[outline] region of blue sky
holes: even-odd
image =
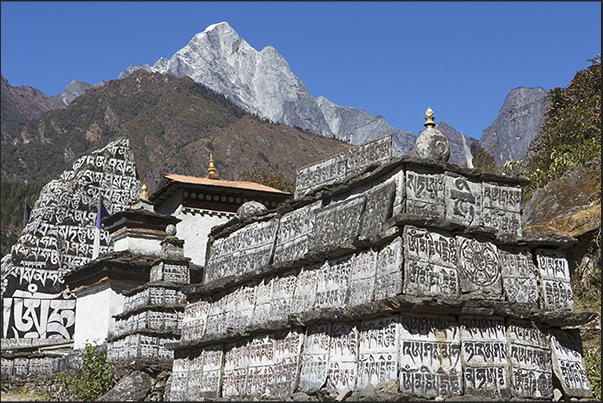
[[[497,116],[507,94],[516,87],[542,87],[546,90],[567,86],[576,72],[590,65],[587,61],[601,52],[601,2],[344,2],[46,2],[1,1],[1,72],[12,86],[30,85],[51,96],[59,93],[74,79],[91,83],[114,79],[131,64],[153,64],[161,57],[169,58],[209,25],[225,21],[257,51],[271,45],[287,60],[293,73],[301,79],[314,97],[323,96],[337,104],[366,110],[374,115],[383,115],[394,128],[418,132],[423,129],[424,113],[429,106],[433,109],[436,122],[444,121],[459,131],[478,139]]]

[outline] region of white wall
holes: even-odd
[[[74,290],[73,293],[76,297],[74,341],[74,349],[82,349],[85,345],[86,341],[92,342],[98,339],[98,344],[102,344],[110,331],[114,330],[115,320],[112,316],[122,312],[125,296],[119,292],[125,289],[134,288],[139,283],[122,282],[118,285],[115,283],[111,284],[111,280],[104,280],[80,290]]]
[[[208,210],[190,209],[183,209],[180,205],[172,215],[182,220],[177,225],[177,237],[184,240],[184,256],[191,258],[191,263],[198,265],[205,266],[205,256],[208,238],[209,233],[212,227],[227,222],[235,213],[216,212]]]

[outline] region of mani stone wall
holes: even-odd
[[[553,398],[554,384],[570,397],[591,397],[578,334],[560,328],[589,322],[597,313],[574,311],[565,250],[575,239],[563,237],[524,238],[521,217],[522,180],[483,173],[442,162],[419,160],[411,157],[387,158],[387,137],[349,150],[355,161],[363,161],[362,167],[343,154],[300,170],[304,185],[298,188],[296,198],[275,209],[244,219],[233,219],[211,231],[204,283],[183,286],[189,302],[185,305],[180,341],[167,346],[174,349],[171,400],[195,400],[201,398],[285,398],[296,391],[311,392],[324,386],[336,390],[358,390],[392,380],[399,381],[400,392],[422,398],[450,398],[474,394],[482,398]]]
[[[31,212],[28,223],[10,253],[2,259],[2,344],[8,339],[26,340],[30,339],[73,338],[75,319],[75,299],[65,285],[64,276],[73,269],[89,262],[92,256],[95,233],[95,224],[101,196],[109,213],[114,213],[128,207],[137,199],[140,183],[136,176],[134,157],[127,138],[110,143],[105,147],[75,161],[70,169],[63,172],[60,177],[45,185]],[[111,252],[107,232],[101,229],[100,254]]]
[[[170,366],[173,359],[173,350],[165,348],[167,344],[175,342],[180,338],[184,307],[182,302],[185,297],[180,290],[181,286],[190,282],[189,258],[184,258],[183,247],[184,242],[172,235],[168,235],[161,243],[162,256],[153,263],[150,271],[149,282],[125,292],[125,296],[123,312],[114,316],[116,320],[114,330],[107,336],[107,359],[113,363],[120,364],[127,364],[131,362],[142,364],[150,362],[163,365]],[[171,223],[166,231],[175,233],[175,226]]]

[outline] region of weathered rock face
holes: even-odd
[[[447,163],[404,157],[382,160],[387,137],[299,171],[304,183],[296,193],[296,198],[277,209],[212,228],[204,282],[182,288],[189,302],[185,307],[181,341],[175,344],[170,400],[195,400],[201,398],[285,398],[315,393],[324,386],[344,398],[352,391],[363,391],[369,386],[390,385],[407,398],[476,398],[487,399],[532,398],[553,399],[553,385],[559,383],[566,397],[591,396],[584,372],[580,338],[560,328],[589,322],[597,312],[574,312],[566,251],[576,240],[568,237],[525,238],[521,216],[522,180],[466,169]],[[366,165],[350,164],[350,157]]]
[[[93,85],[77,80],[73,80],[61,93],[50,97],[51,101],[55,103],[58,106],[65,107],[69,105],[72,101],[81,95],[87,90],[94,87]]]
[[[92,256],[95,233],[95,224],[101,196],[108,211],[114,213],[128,207],[137,199],[141,183],[137,178],[134,157],[128,140],[123,139],[110,143],[105,147],[79,159],[57,179],[50,182],[43,188],[20,238],[13,247],[11,253],[2,260],[2,304],[3,310],[2,337],[20,339],[71,338],[74,330],[75,311],[75,300],[64,284],[64,275],[74,268],[89,262]],[[100,254],[109,252],[108,233],[101,229]]]
[[[411,153],[416,137],[414,132],[395,129],[380,115],[372,115],[366,111],[349,107],[338,106],[322,96],[317,99],[317,103],[336,138],[351,144],[359,145],[387,134],[392,133],[393,152],[394,156],[407,155]]]
[[[117,385],[108,392],[97,399],[99,401],[142,401],[147,395],[153,385],[153,380],[149,374],[141,371],[134,371],[129,375],[121,379]]]
[[[209,26],[204,32],[198,34],[183,48],[174,54],[170,60],[159,59],[150,70],[179,77],[188,76],[194,80],[224,95],[246,111],[270,120],[302,128],[323,136],[332,137],[333,135],[316,102],[304,85],[291,71],[287,62],[275,49],[269,46],[258,52],[253,48],[232,29],[227,22]],[[149,66],[138,66],[148,71]],[[137,68],[131,66],[130,71]]]
[[[497,163],[502,165],[509,160],[517,161],[524,157],[529,145],[536,136],[544,121],[544,114],[547,106],[542,101],[547,92],[541,87],[530,88],[518,87],[508,94],[499,112],[498,116],[492,124],[483,131],[479,145],[494,156]]]
[[[569,267],[574,281],[574,288],[584,295],[590,292],[600,293],[601,283],[601,250],[600,246],[601,214],[600,194],[601,186],[601,169],[600,161],[588,163],[575,169],[562,178],[550,183],[542,189],[537,190],[525,207],[524,217],[527,234],[532,235],[539,233],[554,233],[574,237],[579,241],[568,256]],[[596,322],[589,325],[589,329],[595,332],[592,336],[595,346],[600,345],[600,316]]]

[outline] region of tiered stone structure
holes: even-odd
[[[525,238],[521,215],[522,188],[527,180],[485,173],[440,161],[407,156],[392,158],[389,135],[298,171],[296,197],[278,208],[240,219],[235,218],[211,231],[203,284],[191,284],[181,288],[186,297],[180,342],[167,345],[174,350],[171,400],[268,397],[282,400],[296,391],[310,392],[324,386],[340,391],[396,380],[402,393],[422,398],[452,398],[467,395],[506,400],[511,397],[552,399],[556,377],[566,397],[591,397],[578,335],[561,327],[588,323],[597,313],[574,311],[564,250],[575,242],[574,238],[556,237]]]
[[[183,252],[184,241],[175,237],[177,227],[173,224],[169,224],[166,229],[167,236],[161,243],[161,257],[154,262],[150,271],[149,282],[124,293],[125,297],[123,312],[113,316],[116,320],[114,329],[107,338],[107,356],[110,362],[121,364],[152,362],[167,367],[171,366],[173,358],[173,351],[165,348],[166,344],[179,340],[184,307],[183,303],[184,295],[180,290],[181,286],[190,282],[189,258],[185,258]]]

